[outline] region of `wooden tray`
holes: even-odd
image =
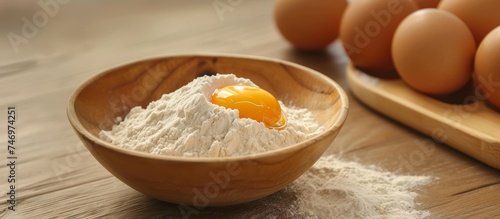
[[[470,104],[449,104],[417,92],[407,86],[400,80],[389,80],[379,79],[366,74],[355,68],[352,64],[348,64],[347,69],[347,77],[348,83],[352,92],[357,98],[370,107],[431,137],[437,142],[442,142],[484,163],[497,169],[500,169],[500,113],[487,106],[484,102],[478,101],[474,102],[470,101],[476,99],[473,95],[465,96],[463,100],[469,100]]]

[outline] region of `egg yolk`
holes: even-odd
[[[264,123],[266,127],[281,130],[286,126],[286,118],[283,114],[279,103],[273,95],[266,91],[258,87],[242,85],[231,85],[217,89],[212,96],[212,103],[227,108],[239,110],[239,118],[249,118]]]

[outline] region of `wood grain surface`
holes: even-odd
[[[178,206],[154,200],[128,187],[110,174],[88,152],[71,129],[66,117],[66,107],[69,97],[80,84],[97,73],[120,64],[145,57],[180,52],[221,52],[256,55],[287,60],[312,68],[335,80],[348,91],[344,70],[348,61],[338,42],[324,52],[314,53],[297,52],[290,47],[277,32],[272,20],[273,1],[259,0],[243,0],[224,11],[214,9],[213,1],[193,0],[149,0],[143,1],[123,0],[60,1],[43,20],[44,9],[35,1],[1,1],[0,6],[0,114],[1,137],[0,158],[1,164],[0,193],[8,193],[7,172],[7,106],[15,106],[17,111],[16,126],[17,133],[16,212],[7,210],[8,202],[0,201],[0,218],[183,218]],[[344,127],[335,141],[335,146],[328,149],[327,154],[339,154],[344,159],[377,165],[387,170],[405,174],[434,176],[431,183],[418,189],[419,209],[429,210],[432,218],[500,218],[500,172],[445,145],[439,144],[413,130],[361,105],[350,93],[350,113]],[[191,218],[298,218],[288,210],[293,207],[294,195],[283,190],[266,198],[238,206],[204,209]],[[34,17],[39,16],[36,28],[24,28]],[[9,41],[9,32],[19,36],[14,44]]]

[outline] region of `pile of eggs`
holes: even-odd
[[[284,38],[297,48],[303,50],[323,50],[339,36],[347,55],[356,67],[373,76],[381,78],[401,78],[407,85],[420,92],[434,96],[448,95],[457,92],[472,80],[481,95],[494,105],[500,108],[500,0],[352,0],[348,2],[344,0],[276,0],[274,15],[276,25]]]

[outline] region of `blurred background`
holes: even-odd
[[[85,52],[91,50],[109,50],[122,51],[132,47],[136,53],[155,53],[152,51],[204,51],[217,49],[222,52],[239,51],[244,54],[244,47],[253,48],[249,51],[265,52],[281,45],[288,46],[285,41],[271,42],[268,39],[279,39],[279,34],[273,25],[262,27],[262,20],[268,20],[269,24],[273,23],[272,17],[273,1],[258,0],[220,1],[218,6],[215,0],[147,0],[143,1],[125,0],[106,0],[102,1],[92,0],[85,1],[77,0],[60,0],[21,1],[7,0],[0,2],[0,58],[3,62],[13,59],[26,58],[67,53],[71,51]],[[187,44],[182,43],[194,38],[198,39]],[[255,11],[253,5],[260,5]],[[200,34],[207,37],[200,40]],[[261,7],[263,3],[269,7]],[[217,32],[224,32],[220,36]]]

